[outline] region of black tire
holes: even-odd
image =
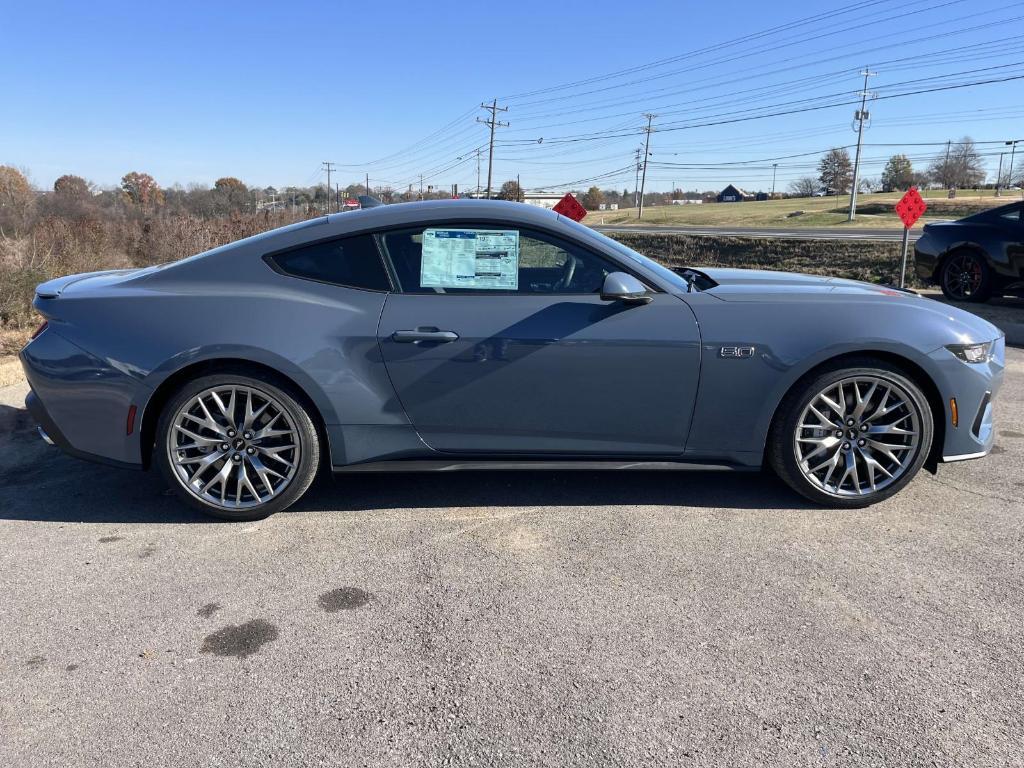
[[[911,481],[925,462],[930,452],[934,434],[933,415],[927,399],[919,386],[904,370],[886,361],[867,357],[840,361],[810,374],[797,382],[787,394],[777,410],[770,433],[767,448],[767,461],[781,479],[794,490],[817,504],[839,508],[862,508],[879,502],[897,493]],[[893,482],[882,488],[857,496],[839,495],[827,491],[807,478],[800,466],[796,444],[801,416],[819,393],[845,380],[859,377],[876,378],[899,388],[916,410],[920,439],[912,455],[901,455],[903,468]]]
[[[320,446],[318,432],[300,395],[284,382],[258,372],[235,373],[220,372],[195,379],[182,386],[167,402],[160,416],[156,432],[155,458],[166,481],[182,500],[210,516],[231,521],[250,521],[263,519],[290,506],[304,494],[314,479],[320,460]],[[227,509],[205,501],[186,487],[186,479],[179,476],[172,465],[168,440],[177,413],[191,400],[208,389],[230,386],[245,387],[273,398],[290,419],[298,445],[298,462],[291,471],[286,487],[262,503],[242,509]]]
[[[972,250],[960,248],[945,257],[939,271],[939,283],[944,296],[949,300],[977,303],[986,302],[991,298],[994,290],[994,277],[983,256]]]

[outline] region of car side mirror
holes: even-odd
[[[601,299],[607,301],[619,301],[632,304],[645,304],[652,301],[652,297],[643,283],[633,276],[623,272],[613,272],[606,275],[600,294]]]

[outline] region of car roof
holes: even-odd
[[[341,212],[293,223],[226,244],[164,266],[178,272],[209,268],[211,259],[221,260],[226,257],[254,252],[262,254],[299,246],[305,243],[390,228],[437,222],[467,223],[478,222],[498,224],[505,223],[537,227],[549,230],[559,229],[574,222],[548,209],[517,202],[494,200],[455,200],[447,199],[385,205],[348,212]]]
[[[549,209],[517,202],[496,200],[458,199],[442,199],[377,206],[356,211],[331,214],[326,217],[332,234],[397,226],[425,221],[460,219],[467,220],[509,220],[519,223],[550,226],[563,217]]]
[[[962,218],[958,220],[963,222],[986,221],[1000,217],[1013,210],[1019,210],[1022,205],[1022,201],[1017,201],[994,208],[987,209]]]

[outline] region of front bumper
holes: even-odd
[[[941,459],[944,463],[985,457],[990,451],[994,441],[994,408],[997,394],[1002,384],[1005,366],[1005,337],[1001,336],[993,342],[992,354],[986,363],[966,364],[945,348],[935,351],[930,356],[939,373],[936,381],[943,397],[945,420]],[[953,400],[956,405],[956,423],[954,424]]]

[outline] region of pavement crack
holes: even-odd
[[[929,477],[928,480],[954,490],[983,498],[998,500],[1015,504],[1019,503],[1020,499],[1014,499],[996,494],[992,494],[986,493],[959,485],[942,481],[935,477]]]

